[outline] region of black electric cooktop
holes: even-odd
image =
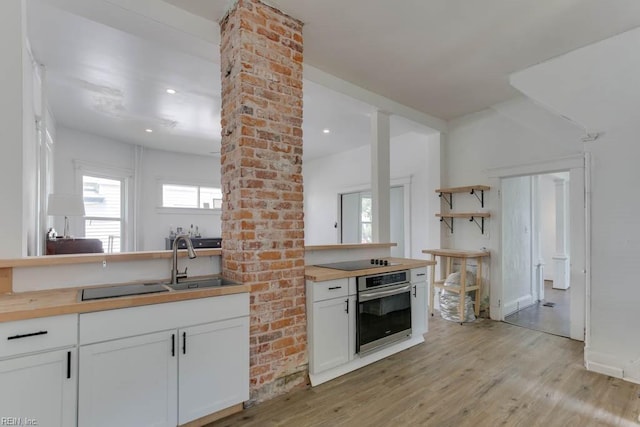
[[[365,260],[359,260],[325,264],[319,264],[315,266],[320,267],[333,269],[347,271],[353,271],[373,268],[378,267],[390,266],[399,265],[399,263],[395,263],[384,259],[367,259]]]

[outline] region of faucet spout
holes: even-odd
[[[177,284],[179,278],[186,277],[186,267],[184,272],[179,272],[177,264],[177,259],[178,245],[180,240],[184,240],[186,244],[189,258],[193,259],[197,257],[191,240],[188,235],[184,234],[176,236],[173,242],[172,249],[172,261],[171,280],[171,284]]]

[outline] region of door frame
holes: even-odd
[[[412,177],[405,177],[395,178],[390,180],[390,187],[403,187],[404,207],[403,205],[404,227],[404,257],[410,257],[412,245],[411,238],[411,205]],[[345,187],[337,191],[337,195],[336,232],[336,242],[342,243],[342,195],[351,193],[371,191],[371,184],[361,184],[356,186]]]
[[[502,226],[501,197],[502,179],[519,176],[538,175],[563,171],[569,171],[570,175],[569,199],[570,212],[573,212],[570,224],[570,246],[571,250],[570,281],[572,288],[570,310],[570,338],[581,341],[588,345],[590,324],[589,300],[590,296],[590,262],[591,252],[590,207],[589,203],[590,187],[590,157],[588,152],[579,155],[533,163],[490,169],[488,173],[491,187],[498,190],[490,225],[490,234],[496,239],[494,248],[498,255],[502,253]],[[504,297],[504,287],[502,281],[502,265],[500,257],[492,257],[491,270],[490,314],[493,320],[504,321],[503,303]],[[583,211],[583,215],[576,214]]]

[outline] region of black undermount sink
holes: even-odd
[[[162,283],[134,284],[128,284],[112,286],[92,288],[86,288],[82,290],[81,300],[84,301],[113,298],[127,296],[141,295],[155,293],[169,292],[170,290],[177,291],[216,287],[235,285],[239,283],[223,278],[218,277],[212,278],[196,280],[186,280],[177,284]]]

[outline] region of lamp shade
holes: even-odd
[[[57,216],[84,216],[85,214],[83,196],[79,194],[49,194],[47,211],[48,215]]]

